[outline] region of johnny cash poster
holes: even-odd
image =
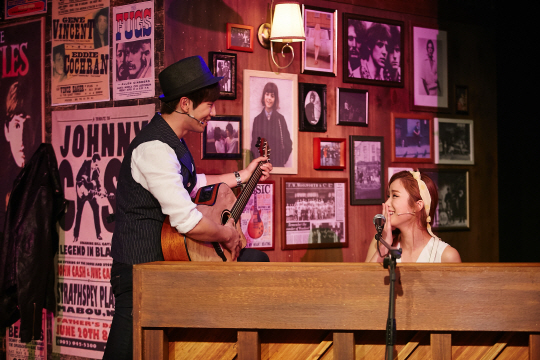
[[[154,40],[154,6],[153,1],[148,1],[113,8],[113,22],[114,26],[113,39],[113,100],[120,100],[142,98],[155,96]]]
[[[53,0],[51,33],[52,43],[51,70],[51,95],[52,105],[73,104],[91,102],[106,101],[110,100],[109,81],[110,58],[109,53],[109,19],[110,13],[109,0]]]
[[[57,307],[57,316],[54,322],[54,352],[91,358],[101,358],[105,347],[114,310],[114,299],[110,283],[110,271],[112,260],[110,256],[111,242],[114,227],[113,214],[116,208],[115,195],[118,175],[123,157],[130,143],[136,135],[151,119],[155,112],[155,104],[138,106],[52,112],[52,144],[58,161],[60,176],[68,206],[64,222],[61,226],[58,254],[58,280],[56,289]]]
[[[0,121],[2,128],[0,135],[0,232],[4,229],[5,214],[14,181],[23,168],[29,161],[43,140],[44,92],[44,20],[40,20],[13,24],[0,27]]]

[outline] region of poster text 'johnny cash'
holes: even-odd
[[[152,33],[151,8],[121,13],[116,15],[116,40],[119,41],[123,39],[131,40],[133,37],[138,38],[151,36]]]

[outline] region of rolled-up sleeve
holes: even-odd
[[[159,201],[163,213],[169,216],[171,224],[180,233],[186,233],[193,229],[199,222],[203,215],[197,210],[196,205],[191,200],[190,195],[184,187],[181,172],[181,165],[173,149],[168,145],[160,141],[150,141],[140,145],[132,152],[131,167],[131,172],[134,180],[151,193]],[[199,188],[206,185],[206,176],[201,174],[197,176],[197,183],[191,194],[195,195]]]

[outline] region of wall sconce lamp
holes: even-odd
[[[274,11],[273,18],[271,15],[271,24],[265,23],[260,26],[258,32],[258,37],[259,41],[264,48],[270,48],[272,60],[277,67],[281,69],[286,68],[291,65],[294,59],[294,50],[288,43],[295,42],[305,41],[305,33],[299,3],[292,1],[286,1],[276,4]],[[289,48],[293,57],[286,66],[281,66],[276,63],[273,53],[273,42],[281,42],[286,44],[282,47],[281,54],[285,58],[284,49]],[[273,7],[273,0],[272,1],[270,11]],[[268,47],[268,42],[270,43]]]

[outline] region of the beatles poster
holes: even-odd
[[[109,17],[110,13],[109,0],[53,0],[51,33],[52,43],[51,66],[51,95],[52,105],[73,104],[91,102],[106,101],[110,100],[109,81],[110,58],[109,53]]]
[[[58,280],[56,289],[57,305],[57,316],[53,325],[54,331],[53,351],[64,354],[101,359],[105,347],[114,310],[114,297],[111,291],[110,278],[110,269],[112,262],[110,255],[112,234],[114,229],[114,220],[116,184],[123,156],[133,138],[151,119],[155,112],[155,104],[138,106],[52,112],[52,142],[59,165],[60,176],[68,206],[64,224],[61,224],[58,254]]]
[[[44,80],[44,20],[39,20],[0,27],[0,116],[2,127],[0,134],[0,195],[0,231],[3,231],[6,210],[13,183],[24,166],[30,159],[43,140],[44,93],[43,88]]]
[[[42,314],[42,329],[40,338],[27,343],[21,342],[20,337],[20,319],[6,329],[6,355],[8,360],[21,360],[25,359],[42,360],[47,360],[49,351],[48,346],[49,334],[47,330],[47,327],[51,328],[49,323],[53,315],[52,313],[47,313],[47,309],[43,309]]]
[[[155,96],[154,44],[154,6],[153,1],[148,1],[113,8],[113,22],[114,26],[113,37],[113,100],[120,100],[142,98]]]

